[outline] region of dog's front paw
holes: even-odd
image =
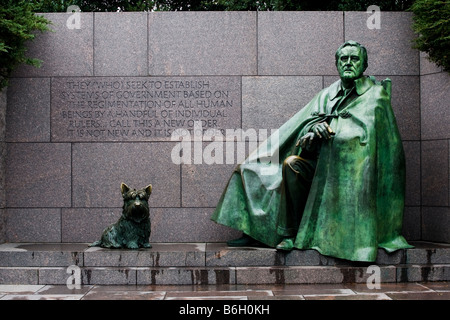
[[[129,242],[127,245],[127,248],[132,249],[138,249],[139,247],[137,243],[133,242]]]

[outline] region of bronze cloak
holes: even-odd
[[[402,143],[390,101],[390,80],[386,80],[387,89],[370,77],[358,78],[356,87],[358,96],[342,109],[337,116],[331,119],[330,125],[336,134],[332,139],[322,142],[315,173],[294,245],[298,249],[314,249],[325,255],[356,261],[375,261],[378,248],[383,248],[389,252],[404,248],[411,248],[401,234],[405,193],[405,161]],[[236,167],[220,199],[211,219],[216,222],[241,231],[272,248],[283,239],[277,233],[278,217],[280,210],[281,181],[282,177],[281,164],[289,155],[302,153],[296,142],[316,123],[324,120],[324,115],[329,115],[335,103],[340,84],[339,80],[329,87],[322,90],[303,108],[284,124],[241,164]]]

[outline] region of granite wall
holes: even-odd
[[[2,89],[4,90],[0,90],[0,243],[6,242],[6,218],[5,209],[6,203],[5,182],[5,175],[6,171],[5,167],[6,161],[6,152],[5,131],[5,127],[7,103],[7,89]]]
[[[392,101],[407,156],[407,194],[403,233],[409,240],[449,241],[449,134],[446,129],[450,118],[448,98],[449,76],[433,67],[411,47],[411,13],[381,12],[381,29],[368,29],[368,12],[159,12],[154,13],[81,13],[80,29],[69,29],[66,24],[70,14],[45,14],[53,23],[54,32],[40,34],[29,46],[30,55],[45,60],[41,69],[23,66],[13,76],[8,92],[6,133],[5,204],[0,210],[3,215],[4,240],[11,242],[91,242],[98,238],[103,228],[117,220],[121,212],[120,182],[124,182],[133,187],[154,186],[150,201],[152,225],[151,242],[188,242],[223,241],[240,234],[210,221],[210,216],[241,153],[236,146],[231,160],[215,158],[216,163],[210,165],[205,159],[192,156],[190,164],[173,162],[173,149],[180,143],[169,138],[176,128],[195,129],[195,121],[200,121],[206,129],[221,131],[243,129],[257,133],[256,140],[272,129],[276,129],[311,99],[320,90],[338,79],[334,64],[334,52],[344,40],[353,39],[366,45],[369,53],[369,67],[366,73],[381,79],[388,77],[393,81]],[[207,151],[209,142],[192,142],[194,156],[196,147]]]
[[[421,54],[420,100],[421,104],[421,160],[422,206],[421,223],[422,239],[431,241],[450,242],[450,190],[449,186],[450,150],[450,133],[449,129],[450,113],[450,102],[449,98],[450,88],[450,75],[430,62]]]

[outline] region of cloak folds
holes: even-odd
[[[375,261],[378,248],[383,248],[388,252],[411,247],[401,235],[405,188],[405,161],[402,143],[390,102],[390,95],[382,85],[371,77],[362,77],[356,81],[357,97],[338,111],[341,116],[331,117],[330,126],[336,134],[331,139],[322,142],[315,173],[294,245],[297,249],[314,249],[325,255],[356,261]],[[275,247],[282,239],[277,231],[281,200],[282,161],[292,154],[299,155],[302,149],[295,145],[299,138],[308,132],[313,124],[323,121],[325,116],[330,114],[337,101],[336,97],[341,86],[340,79],[329,87],[322,90],[303,108],[284,124],[241,164],[235,168],[211,218],[215,222],[241,231],[268,246]]]

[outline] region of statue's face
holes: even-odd
[[[363,75],[364,69],[364,63],[362,53],[358,47],[354,46],[347,46],[342,48],[339,53],[339,57],[337,63],[337,68],[339,73],[342,80],[353,80],[357,79]]]

